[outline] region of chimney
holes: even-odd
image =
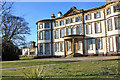
[[[53,18],[51,19],[55,18],[55,14],[52,14],[51,18]]]
[[[61,17],[62,16],[62,12],[58,12],[58,17]]]

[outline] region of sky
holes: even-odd
[[[70,11],[70,8],[74,6],[78,9],[81,10],[79,9],[84,9],[84,10],[93,8],[101,6],[105,4],[105,2],[15,2],[13,6],[12,13],[13,15],[18,16],[25,18],[25,19],[29,24],[28,26],[30,27],[31,33],[30,31],[31,35],[26,35],[26,41],[27,43],[31,41],[33,41],[37,42],[37,27],[36,22],[43,19],[50,19],[52,14],[55,14],[57,17],[57,14],[60,10],[64,15],[69,9]]]

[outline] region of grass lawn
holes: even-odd
[[[43,67],[43,71],[41,75],[41,76],[45,78],[45,77],[49,78],[47,77],[53,78],[120,78],[118,74],[119,74],[120,67],[118,67],[118,62],[119,64],[120,60],[107,60],[105,61],[86,61],[73,63],[59,64],[54,65],[46,66]],[[31,76],[33,75],[35,77],[33,74],[34,74],[35,70],[39,67],[36,67],[32,68],[23,69],[13,70],[7,70],[3,71],[3,75],[2,73],[3,78],[9,78],[11,77],[12,79],[16,77],[18,78],[19,76],[19,78],[26,77],[28,77],[23,74],[25,71],[27,75]],[[42,67],[39,68],[42,69]],[[99,79],[102,80],[104,79]],[[108,80],[110,79],[105,79]],[[111,79],[113,80],[115,79]]]
[[[55,64],[69,62],[75,62],[73,61],[47,61],[33,60],[20,60],[18,61],[3,61],[2,64],[2,68],[13,68],[20,67],[33,66],[38,65],[51,64]]]
[[[29,56],[27,57],[20,57],[21,60],[30,59],[34,59],[34,57],[33,56]]]

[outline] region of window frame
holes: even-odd
[[[108,8],[107,9],[107,15],[111,14],[111,7],[110,7]],[[108,11],[110,8],[110,13],[108,13]]]
[[[107,20],[107,25],[108,31],[111,31],[113,30],[112,23],[112,19],[111,18]],[[110,21],[111,25],[110,26],[108,21]],[[110,29],[109,27],[111,26],[111,30]]]
[[[120,30],[120,26],[119,23],[120,25],[119,20],[120,20],[120,16],[115,16],[117,17],[114,17],[115,29],[116,30]],[[118,28],[116,27],[117,23],[116,25],[116,20],[118,17]]]
[[[91,23],[87,23],[86,26],[86,34],[88,35],[92,34],[92,24]],[[87,25],[90,25],[91,27],[91,33],[88,33],[87,30]]]
[[[39,34],[39,40],[43,40],[43,31],[40,31]],[[42,32],[42,39],[40,38],[41,36],[40,32],[41,34]]]
[[[93,50],[93,40],[92,39],[88,39],[87,42],[87,50]],[[88,41],[91,41],[91,49],[88,49]]]
[[[50,40],[50,32],[51,31],[48,30],[44,31],[44,40]],[[49,39],[46,39],[46,32],[49,32]]]
[[[102,33],[101,21],[98,21],[94,23],[95,29],[95,33]],[[99,23],[100,31],[101,32],[97,32],[96,30],[97,28],[96,27],[96,23]]]
[[[96,50],[102,50],[103,48],[103,40],[102,39],[104,38],[97,38],[96,41]],[[98,49],[98,47],[97,42],[98,44],[97,40],[100,40],[101,45],[100,43],[100,49]]]

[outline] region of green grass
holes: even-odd
[[[59,64],[47,66],[44,66],[44,68],[43,72],[41,76],[43,76],[45,79],[45,77],[56,78],[120,78],[118,74],[119,74],[120,67],[118,67],[118,62],[119,64],[120,60],[109,60],[105,61],[93,61],[79,62],[73,63]],[[20,69],[16,70],[9,70],[3,71],[3,75],[2,73],[3,78],[11,77],[13,78],[18,77],[22,78],[23,77],[27,77],[22,73],[25,72],[29,75],[31,76],[35,69],[37,69],[37,67],[33,67],[35,68]]]
[[[21,60],[30,59],[34,59],[34,57],[33,56],[29,56],[27,57],[20,57]]]
[[[3,61],[2,64],[2,68],[13,68],[20,67],[33,66],[38,65],[51,64],[55,64],[69,62],[74,62],[72,61],[47,61],[33,60],[20,60],[18,61]]]

